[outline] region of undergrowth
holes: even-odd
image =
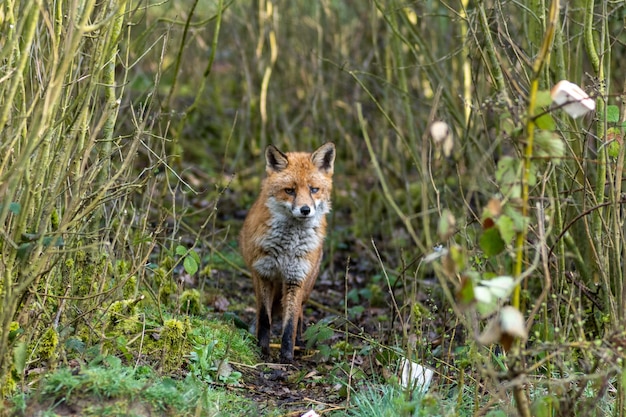
[[[191,374],[181,379],[158,375],[151,367],[144,365],[133,367],[124,365],[115,355],[95,358],[84,371],[78,372],[70,368],[61,368],[49,374],[41,381],[39,391],[33,398],[27,400],[24,396],[13,397],[11,415],[36,416],[64,414],[69,411],[84,416],[123,415],[134,415],[195,416],[199,415],[224,416],[253,412],[255,408],[253,403],[235,394],[217,390]]]

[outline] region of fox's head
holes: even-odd
[[[267,205],[273,214],[282,215],[302,220],[311,219],[319,219],[330,210],[330,201],[335,155],[335,144],[328,142],[312,153],[297,152],[283,153],[272,145],[267,146],[265,154],[267,176],[264,186],[268,195]]]

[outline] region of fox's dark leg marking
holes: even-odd
[[[269,346],[270,342],[271,320],[268,314],[266,306],[260,309],[257,325],[257,333],[258,343],[261,349],[263,355],[269,355],[270,351]]]
[[[273,285],[262,285],[261,294],[257,294],[258,302],[259,300],[257,323],[257,339],[263,355],[269,356],[270,352],[271,322],[274,292]]]

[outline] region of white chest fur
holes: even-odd
[[[258,273],[267,279],[289,282],[302,282],[309,274],[313,266],[309,258],[310,254],[319,249],[322,243],[322,238],[319,233],[320,224],[323,217],[322,213],[314,217],[305,219],[293,218],[292,216],[278,213],[270,219],[268,232],[256,242],[263,250],[266,255],[258,259],[253,266]]]

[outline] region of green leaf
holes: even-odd
[[[21,207],[20,203],[15,202],[11,202],[9,205],[9,212],[10,210],[13,214],[17,215],[20,213]]]
[[[17,257],[22,260],[27,258],[30,254],[31,251],[33,247],[33,243],[23,243],[18,246],[17,251]]]
[[[334,336],[334,330],[324,323],[318,323],[308,327],[303,336],[306,341],[307,346],[311,347],[316,344],[320,344],[330,339]]]
[[[613,158],[618,158],[620,151],[621,147],[620,143],[616,140],[609,142],[607,149],[608,155]]]
[[[84,353],[85,351],[85,344],[81,339],[74,337],[70,337],[65,343],[65,348],[71,351],[74,351],[78,353]]]
[[[524,230],[524,228],[528,227],[529,222],[528,217],[523,216],[519,210],[514,207],[510,205],[506,205],[504,208],[504,214],[513,220],[514,226],[516,232],[520,232]]]
[[[461,304],[468,305],[472,304],[475,300],[474,287],[472,279],[466,276],[462,281],[461,287],[457,293],[457,299]]]
[[[479,244],[486,256],[490,257],[498,254],[502,252],[505,247],[505,243],[501,237],[498,229],[494,227],[484,231],[479,240]]]
[[[21,376],[23,373],[26,365],[28,354],[27,343],[22,340],[17,342],[14,348],[14,362],[13,364],[17,373]]]
[[[539,109],[550,106],[553,100],[552,99],[550,90],[540,90],[542,91],[538,91],[536,96],[535,103],[535,109],[534,109],[537,113],[540,111],[536,111]]]
[[[189,256],[191,256],[196,262],[199,265],[201,262],[200,258],[197,252],[193,250],[191,252],[190,250]]]
[[[544,157],[558,159],[562,158],[565,154],[565,145],[562,139],[557,135],[551,131],[543,130],[545,131],[538,131],[535,139],[536,149],[535,154],[540,157]]]
[[[518,181],[519,177],[519,161],[516,159],[509,156],[505,156],[500,159],[498,163],[495,176],[496,176],[496,181],[501,184],[509,183]]]
[[[518,128],[513,121],[512,117],[511,117],[510,113],[506,112],[507,113],[503,113],[500,117],[500,129],[508,135],[511,136]]]
[[[9,211],[16,215],[17,215],[20,213],[21,207],[20,203],[15,202],[11,202],[10,204],[9,202]],[[4,205],[3,203],[0,203],[0,211],[3,209]]]
[[[12,342],[19,336],[24,333],[24,329],[20,327],[17,328],[9,331],[9,341]]]
[[[607,122],[612,123],[618,123],[620,114],[619,107],[615,105],[608,105],[606,109],[606,118]]]
[[[444,209],[438,223],[438,235],[441,241],[445,241],[454,233],[455,225],[455,219],[450,210],[448,209]]]
[[[521,185],[520,181],[521,177],[521,166],[519,160],[509,156],[505,156],[499,160],[495,174],[496,180],[500,187],[502,194],[509,198],[518,198],[521,194]],[[534,179],[532,178],[533,172],[532,172],[534,164],[531,164],[531,178],[529,178],[529,186]]]
[[[474,288],[474,292],[476,303],[476,308],[477,312],[482,316],[480,317],[485,317],[490,315],[497,310],[498,306],[498,300],[492,294],[489,289],[483,286],[478,285]]]
[[[559,410],[559,400],[552,396],[542,396],[537,398],[533,402],[532,407],[532,415],[538,417],[549,417],[555,414],[555,412]],[[626,375],[626,373],[623,374]]]
[[[178,255],[183,256],[187,254],[187,248],[181,245],[178,245],[175,250],[175,253]]]
[[[183,265],[185,270],[188,274],[193,275],[198,271],[198,264],[193,257],[189,256],[184,257]]]
[[[450,256],[453,262],[456,266],[457,270],[464,270],[466,266],[466,258],[465,253],[460,245],[454,244],[450,246],[449,251]]]
[[[52,245],[52,246],[61,247],[65,245],[63,238],[59,236],[60,237],[53,238],[55,237],[44,237],[42,242],[45,247]]]
[[[537,127],[543,130],[552,131],[556,130],[556,125],[553,118],[552,117],[549,113],[544,113],[534,121]]]
[[[116,369],[121,369],[122,364],[121,359],[115,356],[111,355],[108,356],[104,358],[104,362],[108,364],[111,368]]]
[[[505,215],[501,215],[496,222],[496,227],[498,228],[500,235],[502,239],[505,243],[512,241],[512,240],[516,233],[515,225],[512,219]]]

